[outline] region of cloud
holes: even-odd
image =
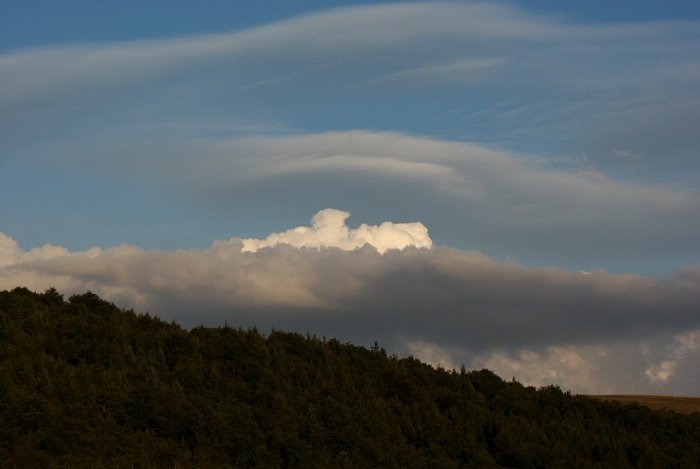
[[[299,248],[337,248],[347,251],[352,251],[367,245],[374,247],[381,255],[390,250],[402,250],[408,247],[429,248],[433,245],[426,227],[421,223],[399,223],[385,222],[378,226],[361,225],[356,229],[349,229],[345,222],[351,213],[335,209],[325,209],[318,212],[312,219],[312,227],[297,227],[281,233],[272,234],[263,240],[255,239],[243,239],[243,252],[256,252],[261,249],[272,247],[282,244],[286,244]]]
[[[66,240],[24,251],[9,235],[0,234],[0,286],[79,292],[90,289],[122,305],[155,312],[191,325],[224,322],[311,331],[368,344],[376,340],[400,352],[420,353],[442,363],[486,364],[536,380],[563,379],[577,389],[602,388],[607,379],[619,388],[700,389],[688,364],[698,352],[677,342],[698,328],[699,269],[691,266],[663,278],[603,271],[668,272],[683,263],[699,264],[700,202],[697,191],[698,27],[696,22],[592,25],[537,15],[503,4],[466,2],[412,2],[333,9],[230,33],[99,44],[72,44],[12,51],[0,54],[0,169],[9,182],[0,186],[1,214],[5,232],[59,236]],[[347,228],[344,213],[326,212],[310,226],[284,231],[272,223],[296,226],[319,207],[343,207],[362,220],[421,220]],[[127,240],[136,245],[156,231],[149,245],[201,246],[234,232],[242,237],[214,242],[206,249],[148,250],[130,245],[83,250],[89,242],[105,246]],[[587,154],[584,172],[566,156]],[[95,227],[114,235],[109,243],[94,238]],[[634,156],[635,173],[628,173],[629,158],[614,155],[619,150]],[[630,373],[617,375],[600,364],[610,363]]]
[[[503,65],[506,61],[501,57],[483,57],[456,61],[445,64],[438,64],[430,65],[394,72],[371,79],[366,83],[375,83],[383,81],[392,81],[414,79],[443,79],[454,78],[463,80],[479,70],[487,69]]]
[[[96,45],[75,44],[15,51],[0,56],[0,80],[4,85],[0,92],[0,102],[6,105],[55,97],[59,93],[64,95],[63,103],[67,104],[76,93],[83,93],[85,98],[96,99],[94,91],[117,88],[137,82],[150,84],[162,80],[164,75],[180,77],[191,67],[211,70],[214,62],[224,61],[249,67],[236,67],[232,86],[246,87],[260,81],[275,82],[284,76],[290,64],[301,62],[301,67],[293,71],[300,75],[308,75],[308,63],[324,59],[332,68],[351,69],[353,65],[372,64],[387,51],[397,51],[402,56],[406,54],[405,46],[421,39],[427,39],[431,42],[478,37],[501,38],[506,31],[510,39],[559,35],[560,28],[534,17],[528,17],[506,6],[460,5],[445,3],[408,3],[391,6],[387,5],[355,7],[329,10],[235,32],[153,40],[144,40]],[[353,49],[364,54],[349,54]]]
[[[382,254],[372,245],[310,249],[279,243],[245,253],[242,238],[214,242],[208,248],[170,251],[146,250],[127,245],[74,252],[51,244],[25,252],[7,235],[1,236],[0,289],[21,285],[40,291],[52,286],[67,294],[91,290],[123,306],[151,312],[190,325],[223,323],[308,332],[368,345],[377,340],[391,352],[419,355],[443,366],[487,366],[531,383],[559,382],[576,390],[681,390],[687,393],[699,393],[700,383],[685,363],[696,353],[700,288],[700,270],[690,267],[662,279],[629,274],[613,274],[598,270],[587,275],[556,268],[528,268],[512,262],[498,262],[482,254],[443,247],[388,249]],[[336,232],[343,231],[345,213],[322,211],[313,228],[302,229],[319,243],[324,221],[335,221]],[[662,360],[674,360],[675,367],[662,364],[647,373]]]
[[[114,150],[114,160],[125,154],[132,155],[128,168],[140,167],[136,177],[173,187],[187,187],[209,208],[220,206],[220,210],[243,210],[238,201],[253,201],[260,216],[275,217],[276,206],[291,206],[295,215],[304,210],[315,210],[319,203],[328,206],[344,204],[360,216],[377,217],[382,210],[397,210],[401,217],[420,217],[430,225],[433,238],[444,244],[473,247],[492,254],[504,253],[530,261],[563,265],[587,271],[605,263],[630,266],[672,255],[694,262],[700,227],[700,197],[677,187],[596,176],[571,168],[553,166],[547,159],[468,142],[457,142],[390,132],[348,131],[293,135],[203,139],[193,144],[171,145],[161,155],[149,145],[133,141]]]
[[[611,394],[640,392],[697,395],[698,383],[695,370],[700,356],[697,341],[698,329],[672,337],[665,335],[655,337],[651,346],[647,341],[622,339],[615,341],[602,341],[583,344],[562,344],[536,348],[502,349],[497,348],[480,353],[472,353],[467,349],[420,341],[406,341],[402,348],[412,355],[434,366],[456,369],[463,364],[469,369],[489,369],[506,379],[513,377],[525,385],[540,386],[555,384],[563,388],[586,394]],[[663,357],[657,361],[651,355],[659,355]]]
[[[450,370],[457,370],[461,365],[454,361],[454,357],[459,355],[460,350],[448,350],[436,344],[417,340],[412,341],[406,341],[403,345],[406,351],[411,355],[435,367],[441,367]]]
[[[418,218],[431,227],[431,238],[440,244],[477,249],[493,256],[510,257],[531,265],[553,264],[586,271],[602,266],[612,270],[639,270],[671,257],[692,264],[700,261],[696,247],[700,229],[700,199],[696,194],[677,185],[653,184],[596,175],[553,163],[546,158],[468,142],[459,142],[398,133],[361,130],[275,136],[220,137],[210,136],[193,141],[182,137],[175,128],[163,144],[138,135],[113,138],[122,142],[106,149],[93,141],[67,146],[58,160],[69,161],[77,155],[101,154],[103,158],[81,161],[80,170],[112,177],[169,193],[182,201],[177,210],[187,210],[195,220],[203,211],[235,219],[246,215],[258,219],[299,218],[323,206],[342,206],[361,218],[379,219],[387,209],[407,220]],[[260,238],[263,233],[248,233],[248,237]],[[102,165],[109,161],[109,171]]]
[[[475,357],[470,363],[475,369],[487,368],[506,378],[515,377],[524,384],[538,386],[556,384],[565,389],[574,389],[580,393],[612,393],[620,383],[620,376],[624,376],[628,380],[640,371],[627,368],[623,371],[618,370],[618,379],[608,380],[611,376],[606,366],[600,366],[615,356],[615,366],[630,366],[618,355],[613,355],[614,347],[596,345],[592,346],[569,346],[551,346],[538,351],[527,349],[522,349],[514,352],[496,351]],[[641,384],[627,381],[626,386],[639,388]]]
[[[17,261],[18,256],[20,252],[20,248],[14,239],[3,233],[0,233],[0,267],[11,264]]]
[[[362,128],[369,119],[379,127],[417,132],[417,125],[458,137],[478,127],[488,142],[521,141],[528,132],[542,148],[551,142],[576,141],[582,135],[608,137],[609,152],[626,144],[644,128],[649,132],[657,124],[653,141],[670,144],[681,140],[693,143],[693,127],[664,123],[689,111],[677,108],[697,99],[697,26],[694,22],[593,25],[582,25],[528,12],[506,4],[467,2],[409,2],[330,9],[235,32],[101,44],[72,44],[13,51],[0,55],[0,104],[6,111],[0,121],[0,134],[14,142],[18,134],[47,136],[47,127],[62,117],[61,128],[78,135],[97,123],[91,117],[100,109],[107,128],[119,125],[140,129],[157,121],[216,115],[223,120],[253,119],[274,124],[301,124],[301,128],[319,128],[318,121],[342,122],[334,128]],[[665,109],[664,120],[654,119],[657,109]],[[516,118],[517,109],[529,109]]]
[[[48,233],[69,216],[77,216],[75,193],[62,187],[104,187],[105,206],[87,211],[109,241],[89,239],[83,225],[62,223],[65,244],[130,242],[153,246],[203,245],[229,229],[257,239],[270,230],[249,220],[304,217],[321,207],[342,206],[361,217],[378,220],[389,210],[402,219],[420,219],[431,226],[431,235],[437,243],[477,249],[496,257],[508,256],[530,265],[553,264],[586,271],[602,265],[611,270],[668,270],[680,262],[700,263],[697,248],[700,214],[695,180],[697,137],[698,26],[695,22],[594,25],[531,13],[506,4],[463,2],[408,2],[324,10],[265,25],[225,33],[95,44],[64,44],[5,52],[0,55],[0,105],[1,171],[13,181],[0,187],[0,198],[17,202],[3,218],[16,225],[3,228],[16,233]],[[212,211],[241,224],[206,232]],[[590,156],[585,175],[566,160],[583,152]],[[197,227],[185,230],[159,230],[177,216]],[[616,149],[645,156],[634,160],[635,172],[627,173],[631,162],[613,156]],[[59,187],[51,194],[26,192],[28,187]],[[57,209],[48,211],[37,199],[50,199]],[[145,209],[144,193],[151,194],[152,210]],[[159,239],[143,240],[158,229]]]
[[[654,383],[666,383],[676,375],[679,365],[688,355],[700,349],[700,329],[674,336],[675,344],[671,345],[665,358],[659,362],[648,367],[645,371],[646,376]]]

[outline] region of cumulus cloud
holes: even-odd
[[[281,233],[272,234],[264,239],[243,239],[243,252],[255,252],[261,249],[285,244],[299,248],[337,248],[347,251],[352,251],[367,245],[374,247],[380,254],[384,254],[387,250],[402,250],[408,247],[429,248],[433,245],[426,228],[421,222],[407,223],[399,223],[385,222],[378,226],[363,224],[356,229],[349,229],[344,220],[350,217],[350,212],[330,208],[319,211],[312,219],[312,227],[296,227]]]
[[[14,239],[3,233],[0,233],[0,267],[16,262],[20,249],[18,245]]]
[[[700,270],[690,267],[663,279],[627,274],[613,274],[598,270],[585,275],[556,268],[528,268],[512,262],[499,262],[479,253],[443,247],[380,250],[367,242],[364,246],[341,243],[338,248],[313,230],[322,231],[326,223],[342,233],[346,212],[322,211],[312,226],[303,230],[317,244],[299,243],[274,242],[245,251],[242,238],[214,241],[208,248],[170,251],[144,250],[130,245],[74,251],[50,245],[24,251],[7,235],[0,236],[0,289],[21,285],[40,291],[52,286],[67,294],[89,289],[118,304],[182,322],[185,326],[231,324],[308,332],[369,345],[377,340],[391,352],[416,355],[443,366],[491,367],[503,375],[536,384],[555,382],[582,392],[665,390],[689,393],[700,392],[700,383],[686,364],[696,355],[700,288]],[[677,365],[664,365],[660,360],[670,360]]]

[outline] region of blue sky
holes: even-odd
[[[87,51],[72,58],[71,48],[135,49],[145,39],[155,39],[154,47],[177,49],[178,41],[195,43],[213,32],[223,41],[251,34],[279,31],[301,45],[250,43],[248,51],[235,59],[229,51],[199,62],[192,54],[176,64],[135,76],[138,61],[117,63],[114,73],[91,70],[92,75],[60,71],[66,82],[44,95],[45,102],[17,102],[5,122],[7,195],[22,202],[5,209],[6,228],[27,247],[54,242],[74,248],[128,242],[147,247],[173,248],[199,246],[228,235],[257,236],[305,220],[318,209],[339,204],[373,223],[390,216],[426,218],[438,243],[481,250],[533,265],[551,264],[583,269],[602,267],[618,271],[670,272],[680,264],[698,261],[697,246],[674,247],[684,240],[638,240],[645,245],[630,250],[628,240],[575,228],[589,239],[576,251],[534,230],[511,236],[512,227],[494,223],[496,216],[460,214],[469,228],[445,215],[451,201],[422,205],[420,213],[411,213],[422,202],[400,203],[407,196],[399,191],[389,210],[375,205],[371,188],[324,191],[321,180],[316,194],[294,189],[292,180],[280,181],[275,189],[222,195],[219,189],[199,187],[195,195],[153,179],[136,181],[127,164],[109,151],[138,153],[146,148],[117,148],[128,139],[149,139],[149,145],[180,139],[226,139],[248,134],[278,135],[361,130],[401,133],[444,140],[472,142],[515,153],[516,158],[538,157],[541,165],[568,172],[593,170],[620,183],[649,185],[683,194],[694,193],[698,174],[697,147],[697,27],[688,20],[698,16],[697,7],[689,2],[656,2],[568,3],[566,12],[558,2],[511,4],[431,4],[432,22],[411,37],[395,28],[386,38],[378,36],[322,48],[293,28],[335,23],[349,31],[354,27],[341,20],[364,22],[362,11],[382,11],[382,17],[357,27],[358,35],[397,25],[391,10],[404,11],[402,22],[420,21],[417,3],[364,9],[319,9],[320,3],[271,2],[252,7],[249,2],[177,3],[172,7],[126,2],[104,5],[77,2],[3,3],[2,44],[7,56],[39,56],[42,46],[66,67],[71,60],[89,60]],[[457,19],[449,30],[441,30],[441,10],[456,9],[455,16],[478,17],[493,30],[471,31]],[[44,71],[29,62],[11,80],[34,83]],[[69,145],[78,146],[69,165],[65,153]],[[39,188],[21,197],[13,195],[30,186]],[[567,239],[573,234],[564,229],[551,235]],[[608,246],[585,247],[593,237]],[[498,29],[512,26],[514,34],[503,35]],[[622,232],[626,226],[611,226],[610,234]],[[244,205],[225,198],[246,198]],[[648,251],[647,244],[656,242],[658,250]],[[257,207],[249,201],[263,196]],[[91,145],[103,147],[99,156]]]
[[[334,7],[379,3],[368,1],[330,1],[309,0],[302,2],[276,1],[254,2],[236,0],[199,2],[193,1],[149,1],[127,0],[119,2],[97,2],[86,0],[64,1],[35,1],[5,0],[0,7],[1,18],[0,47],[4,50],[69,42],[116,41],[140,38],[161,38],[177,35],[228,31],[270,22],[316,10]],[[532,12],[563,17],[580,22],[608,23],[675,20],[692,20],[700,18],[700,6],[692,0],[671,0],[667,1],[649,0],[622,0],[611,2],[599,0],[562,2],[550,0],[510,2]]]
[[[692,314],[692,295],[663,321],[644,308],[653,303],[661,315],[679,288],[687,294],[700,286],[695,274],[700,261],[700,5],[692,1],[600,2],[151,2],[5,2],[0,3],[0,239],[0,287],[20,281],[42,288],[48,282],[70,291],[89,287],[111,298],[197,323],[178,307],[203,300],[198,286],[215,271],[228,278],[214,245],[239,246],[240,239],[259,239],[297,227],[317,241],[325,239],[308,220],[321,209],[334,208],[352,213],[346,225],[333,225],[343,237],[382,233],[393,243],[401,229],[382,222],[418,223],[427,228],[436,258],[380,256],[388,272],[405,262],[419,270],[411,279],[446,289],[438,279],[453,276],[466,292],[475,285],[469,269],[478,265],[493,273],[506,296],[520,297],[524,284],[542,282],[541,293],[571,281],[588,292],[603,311],[643,311],[631,331],[605,338],[565,332],[572,317],[561,318],[561,332],[530,341],[504,335],[501,349],[464,348],[445,326],[423,338],[417,328],[399,333],[388,326],[370,338],[349,315],[346,329],[336,330],[322,318],[295,317],[287,326],[320,330],[362,341],[380,340],[401,350],[499,367],[522,366],[535,355],[555,368],[557,354],[584,361],[607,347],[625,347],[642,373],[619,386],[672,386],[661,364],[680,370],[700,344]],[[253,304],[268,311],[252,318],[236,312],[230,319],[275,325],[269,306],[367,307],[372,288],[359,289],[355,298],[325,284],[297,285],[284,295],[260,279],[248,304],[231,298],[225,285],[213,292],[212,317]],[[133,284],[122,274],[139,263],[119,264],[132,256],[155,257],[175,270],[183,252],[191,253],[200,267],[151,289]],[[316,279],[338,260],[312,251],[295,267]],[[276,246],[234,260],[261,269],[271,259],[288,262],[287,248]],[[361,248],[355,264],[345,265],[350,292],[373,262]],[[556,299],[523,297],[523,318],[545,303],[558,310],[571,307],[565,294]],[[174,304],[167,297],[184,277],[192,280],[191,295]],[[479,304],[485,311],[512,311],[496,293]],[[443,305],[446,325],[471,299],[459,295],[452,306]],[[119,258],[108,274],[90,263]],[[388,273],[375,281],[390,290],[398,277]],[[700,383],[686,377],[672,385],[696,390]],[[357,245],[330,236],[337,249]],[[455,266],[449,266],[442,250],[454,250]],[[282,303],[260,303],[264,291]],[[654,299],[634,297],[633,293],[655,291]],[[425,246],[425,239],[409,238],[409,245]],[[440,300],[425,298],[425,304],[439,309]],[[436,276],[424,279],[425,269],[435,269]],[[606,284],[622,285],[612,296]],[[484,323],[484,333],[500,326]],[[599,272],[597,280],[581,272]]]

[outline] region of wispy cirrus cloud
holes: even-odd
[[[10,138],[20,125],[27,132],[65,114],[79,120],[96,109],[112,111],[115,121],[151,121],[166,115],[214,113],[229,118],[251,118],[289,123],[302,121],[303,127],[316,126],[326,115],[345,128],[362,128],[369,114],[381,128],[418,132],[418,119],[429,117],[436,129],[456,136],[456,128],[477,127],[490,143],[524,126],[532,129],[530,140],[548,128],[550,140],[606,134],[612,124],[624,132],[636,132],[619,116],[629,114],[661,124],[653,111],[689,103],[697,83],[697,24],[687,23],[584,25],[529,13],[506,4],[433,2],[365,6],[327,10],[249,29],[227,33],[104,44],[77,44],[22,50],[0,56],[0,102],[12,117],[0,120],[0,132]],[[526,120],[509,117],[510,110],[537,104]],[[444,89],[445,79],[479,71],[474,78]],[[391,109],[404,109],[405,92],[413,95],[412,112],[386,112]],[[474,115],[484,110],[499,121],[484,127],[484,121]],[[669,128],[656,137],[673,141]],[[423,92],[417,95],[412,79],[418,79]],[[374,79],[379,88],[360,86]],[[509,103],[501,113],[498,103]],[[617,144],[630,143],[625,136]],[[559,126],[564,116],[567,128]]]
[[[375,83],[385,81],[408,80],[415,79],[419,80],[434,79],[464,79],[474,72],[499,66],[505,64],[505,59],[501,57],[484,57],[482,58],[474,58],[446,63],[434,64],[408,69],[398,71],[387,74],[368,80],[366,83]]]

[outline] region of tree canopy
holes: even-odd
[[[378,345],[369,349],[329,339],[277,331],[268,334],[231,327],[185,329],[151,316],[120,309],[90,292],[65,299],[53,289],[40,294],[21,288],[0,292],[0,462],[11,467],[91,466],[166,467],[180,466],[211,467],[538,467],[697,467],[700,461],[700,414],[686,415],[572,395],[554,386],[537,389],[501,379],[489,370],[476,371],[436,369],[415,359],[390,356]]]

